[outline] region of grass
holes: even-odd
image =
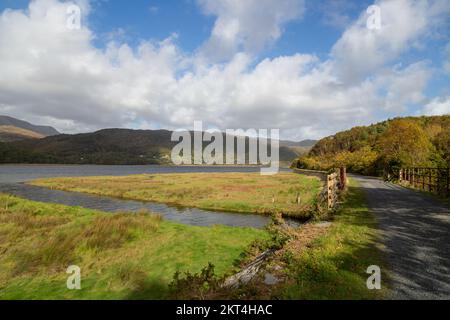
[[[137,175],[122,177],[92,177],[44,179],[33,181],[33,185],[61,190],[80,192],[137,200],[159,202],[182,206],[199,208],[209,210],[216,210],[233,212],[266,214],[281,213],[286,216],[294,216],[300,218],[309,218],[322,185],[320,180],[314,177],[307,177],[292,173],[282,173],[272,176],[263,176],[258,173],[196,173],[190,174]],[[296,201],[300,195],[300,204]]]
[[[217,226],[207,228],[182,225],[162,220],[160,216],[144,212],[134,214],[126,213],[112,214],[75,207],[40,203],[0,194],[0,299],[163,299],[168,291],[168,286],[175,272],[198,272],[211,261],[216,267],[217,273],[222,275],[234,271],[234,263],[249,244],[258,239],[264,239],[268,236],[265,231],[248,228],[236,228]],[[81,268],[82,282],[82,290],[69,291],[66,286],[67,277],[66,270],[71,265],[77,265]]]
[[[323,235],[317,238],[309,248],[292,253],[292,260],[289,265],[289,275],[292,281],[283,291],[281,295],[283,299],[308,299],[312,300],[319,299],[378,299],[383,297],[386,292],[386,286],[387,280],[385,279],[383,258],[380,250],[376,247],[377,225],[374,217],[370,214],[361,190],[357,188],[357,181],[351,181],[344,205],[336,214],[330,230]],[[380,266],[382,271],[382,285],[384,289],[380,291],[367,289],[366,282],[369,276],[366,272],[367,268],[372,265]]]
[[[405,181],[405,182],[398,183],[396,184],[400,186],[415,192],[429,197],[440,203],[450,207],[450,197],[446,197],[442,195],[439,195],[434,192],[432,192],[418,188],[414,188],[412,185]]]

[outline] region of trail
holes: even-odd
[[[369,207],[377,218],[381,232],[381,240],[388,260],[390,283],[392,291],[390,299],[450,299],[450,208],[426,195],[391,184],[382,181],[376,178],[354,176],[367,196]]]

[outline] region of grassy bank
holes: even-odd
[[[385,290],[377,291],[367,290],[366,281],[369,276],[366,271],[369,266],[376,265],[384,269],[383,259],[380,250],[376,247],[375,242],[377,235],[377,227],[375,219],[368,211],[362,191],[358,189],[355,181],[351,181],[344,205],[337,213],[328,232],[314,241],[310,247],[292,252],[288,267],[288,272],[291,282],[281,293],[282,298],[289,299],[373,299],[382,298],[386,291],[387,279],[382,278],[382,286]]]
[[[258,173],[197,173],[191,174],[138,175],[123,177],[95,177],[42,179],[32,182],[33,185],[62,190],[89,193],[138,200],[159,202],[211,210],[218,210],[234,212],[268,214],[280,212],[287,216],[303,217],[308,214],[316,199],[321,187],[321,183],[319,179],[291,173],[282,173],[272,176],[263,176]],[[300,195],[300,205],[296,202]]]
[[[39,203],[0,194],[0,299],[162,299],[167,292],[167,286],[176,271],[198,272],[210,262],[214,264],[218,273],[224,274],[234,270],[233,263],[253,240],[268,237],[265,231],[248,228],[234,228],[218,226],[209,228],[187,226],[164,221],[158,216],[143,212],[139,214],[110,214],[81,208]],[[67,276],[66,270],[69,265],[77,265],[81,268],[82,280],[82,290],[69,291],[66,287]]]

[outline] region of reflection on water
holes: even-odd
[[[127,211],[134,212],[144,208],[163,215],[165,219],[189,225],[202,226],[223,225],[237,227],[246,227],[263,228],[269,221],[268,217],[251,214],[243,214],[209,211],[192,208],[180,208],[157,203],[126,200],[100,196],[78,193],[53,190],[27,185],[22,182],[40,178],[78,176],[99,176],[106,175],[115,176],[148,173],[177,173],[200,172],[259,172],[259,168],[251,167],[176,167],[154,166],[37,166],[9,165],[0,167],[0,192],[7,193],[31,200],[36,201],[82,207],[110,212]],[[292,219],[289,224],[297,224]]]

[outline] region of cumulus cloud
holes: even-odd
[[[334,46],[331,54],[336,62],[336,68],[343,82],[357,82],[379,69],[413,46],[418,44],[418,40],[429,34],[443,23],[443,19],[450,10],[450,2],[443,0],[430,1],[422,0],[393,0],[389,1],[376,1],[375,4],[380,8],[381,29],[367,29],[367,22],[370,15],[366,12],[362,13],[358,20],[346,30],[341,38]]]
[[[253,53],[257,53],[264,49],[266,45],[272,43],[281,36],[283,25],[292,20],[300,18],[304,11],[304,0],[218,0],[197,0],[205,14],[217,16],[210,38],[202,49],[203,54],[217,61],[221,61],[231,58],[236,52],[241,51]]]
[[[407,111],[407,107],[411,105],[423,103],[425,99],[423,92],[431,75],[431,71],[427,62],[422,61],[410,65],[404,69],[394,68],[381,73],[377,80],[380,88],[386,87],[386,91],[384,98],[383,109],[389,111]]]
[[[423,112],[423,114],[428,115],[450,115],[450,97],[440,97],[434,99],[424,107]]]
[[[194,120],[203,120],[207,125],[222,128],[281,128],[284,138],[299,139],[320,137],[341,129],[373,121],[381,109],[400,113],[410,104],[419,103],[424,100],[423,91],[431,72],[427,62],[417,62],[410,65],[392,67],[387,64],[424,33],[439,16],[438,14],[420,16],[414,1],[392,0],[379,3],[385,7],[384,2],[401,10],[403,19],[418,19],[416,27],[403,26],[403,31],[393,32],[394,40],[389,39],[389,31],[379,35],[363,34],[360,18],[345,32],[334,48],[330,59],[324,61],[312,54],[298,54],[258,60],[256,53],[281,35],[284,23],[302,16],[302,1],[283,1],[276,9],[271,1],[200,0],[200,4],[206,13],[218,15],[211,37],[197,55],[185,54],[176,44],[176,35],[158,42],[143,41],[136,47],[131,47],[117,39],[111,40],[103,51],[92,44],[95,36],[85,23],[79,31],[66,29],[66,8],[71,3],[54,0],[33,0],[27,10],[6,10],[0,16],[0,112],[41,123],[50,124],[65,132],[76,132],[108,127],[159,128],[191,128]],[[207,47],[220,57],[224,52],[230,57],[221,63],[206,62],[198,56],[204,55]],[[350,75],[369,73],[358,81],[347,81],[346,65]],[[214,39],[219,39],[231,48],[218,47],[213,50]],[[359,53],[367,58],[371,67],[365,68]],[[387,56],[372,58],[375,53],[382,55],[382,48],[387,47]],[[418,1],[424,6],[442,2]],[[362,39],[361,50],[354,42],[356,38]],[[344,56],[344,47],[349,47],[349,57]],[[394,17],[396,27],[403,25]],[[88,2],[79,2],[89,10]]]

